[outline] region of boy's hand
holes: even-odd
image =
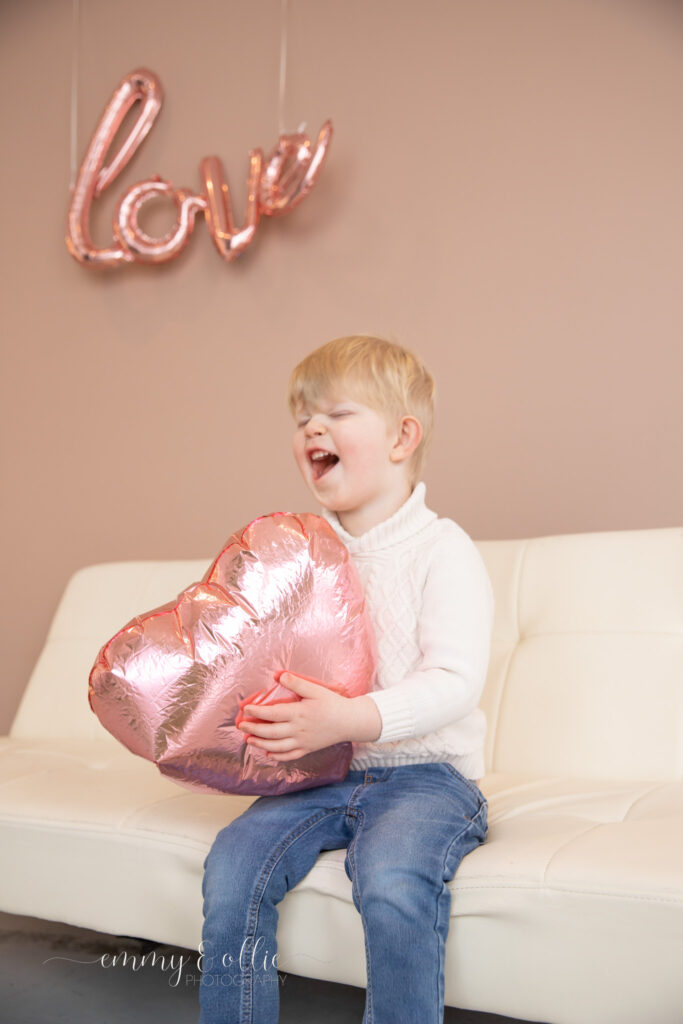
[[[327,746],[346,741],[367,741],[377,739],[382,731],[381,715],[374,701],[366,695],[350,698],[341,695],[321,684],[310,681],[287,671],[280,676],[280,682],[302,698],[298,701],[284,702],[267,705],[246,705],[243,710],[246,715],[269,720],[262,724],[244,721],[237,727],[247,734],[246,741],[268,752],[273,759],[279,761],[290,761]]]

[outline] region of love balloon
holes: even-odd
[[[348,771],[353,753],[352,742],[337,743],[289,761],[271,760],[263,750],[245,742],[245,733],[238,728],[247,704],[263,705],[303,699],[279,682],[283,670],[323,684],[349,698],[371,690],[377,659],[374,632],[358,572],[345,545],[324,518],[313,514],[275,513],[261,517],[231,536],[201,581],[186,588],[175,600],[130,621],[100,650],[89,677],[88,702],[104,727],[132,752],[154,762],[163,775],[190,789],[208,792],[273,795],[342,780]]]
[[[162,263],[174,259],[185,247],[193,231],[197,212],[203,212],[216,248],[225,261],[232,262],[252,243],[261,215],[280,216],[295,208],[313,188],[324,162],[332,135],[332,123],[328,119],[322,127],[314,151],[307,135],[300,133],[282,135],[265,163],[261,149],[251,150],[249,156],[248,195],[243,226],[236,226],[233,217],[229,190],[221,160],[215,156],[205,157],[199,165],[204,190],[199,195],[186,188],[177,188],[157,175],[133,185],[120,199],[113,214],[113,244],[102,248],[95,246],[90,236],[89,221],[91,205],[110,186],[125,167],[151,129],[161,107],[163,96],[160,80],[150,70],[138,69],[125,76],[114,92],[98,124],[82,163],[69,205],[66,242],[69,252],[82,264],[97,267],[112,267],[135,262]],[[173,228],[161,238],[152,238],[139,225],[139,213],[147,201],[164,196],[175,203],[176,219]],[[105,159],[114,138],[128,112],[137,101],[142,102],[139,114],[127,137],[109,163],[105,165]]]

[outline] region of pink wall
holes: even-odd
[[[115,558],[211,558],[232,531],[260,514],[279,509],[316,511],[293,464],[285,388],[290,369],[308,350],[343,333],[373,332],[394,338],[420,352],[438,382],[436,435],[426,476],[428,504],[479,539],[676,525],[683,509],[681,381],[683,322],[680,98],[683,88],[683,7],[658,0],[597,5],[593,0],[344,0],[290,0],[286,128],[292,132],[304,119],[313,134],[329,116],[336,127],[328,162],[313,193],[285,219],[263,222],[251,248],[236,265],[221,262],[201,222],[185,252],[171,265],[95,273],[68,256],[63,237],[68,196],[72,6],[70,0],[5,0],[0,11],[0,67],[4,153],[0,169],[2,220],[4,580],[1,617],[5,634],[0,726],[7,730],[63,588],[75,569]],[[101,201],[95,236],[104,243],[115,200],[130,184],[154,173],[199,190],[199,160],[214,152],[223,158],[237,211],[244,209],[248,149],[276,142],[280,33],[279,0],[81,1],[79,160],[109,95],[123,74],[142,64],[158,73],[167,95],[157,124],[129,167]]]

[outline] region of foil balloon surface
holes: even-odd
[[[125,168],[151,130],[164,102],[160,79],[149,69],[139,68],[125,75],[113,92],[90,141],[71,194],[67,219],[66,246],[73,257],[88,267],[117,267],[132,263],[155,264],[175,259],[187,244],[193,232],[197,216],[203,214],[219,255],[227,262],[235,261],[252,242],[261,216],[280,216],[295,208],[312,190],[322,169],[333,134],[332,121],[323,123],[314,149],[309,136],[300,132],[281,135],[275,148],[265,162],[261,148],[250,150],[245,219],[241,228],[235,224],[229,187],[221,160],[216,156],[204,157],[199,165],[203,188],[197,195],[190,188],[177,188],[157,174],[130,187],[118,200],[113,217],[113,237],[111,243],[103,248],[94,243],[89,229],[91,208]],[[140,225],[139,215],[147,202],[164,198],[175,205],[175,222],[170,231],[160,238],[149,236]],[[130,111],[139,103],[138,115],[109,164],[104,163]]]
[[[349,698],[371,691],[376,665],[376,642],[360,579],[346,547],[321,515],[281,513],[261,516],[231,536],[200,582],[191,584],[169,603],[132,619],[102,647],[89,676],[88,702],[104,727],[132,752],[154,762],[162,773],[186,788],[207,792],[272,795],[339,781],[347,775],[353,751],[351,742],[335,744],[290,761],[278,762],[247,742],[238,727],[245,705],[302,699],[278,681],[285,670],[324,684]]]

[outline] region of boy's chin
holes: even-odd
[[[331,494],[326,494],[325,488],[320,488],[317,482],[306,476],[305,481],[308,491],[318,504],[331,511],[333,503],[331,499]]]
[[[318,503],[321,506],[329,512],[337,512],[340,501],[338,495],[334,495],[330,492],[329,494],[313,485],[310,488],[311,493]]]

